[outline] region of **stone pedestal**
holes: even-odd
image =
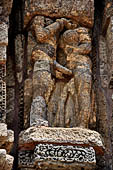
[[[89,170],[87,169],[89,169],[93,170],[96,166],[96,155],[98,154],[103,155],[104,148],[103,144],[102,139],[99,133],[87,129],[77,128],[43,128],[31,127],[25,131],[21,132],[19,140],[19,156],[18,154],[19,162],[19,166],[21,170],[30,169],[28,168],[35,169],[42,169],[42,170],[46,169],[51,170],[53,169],[58,170],[56,169],[65,170],[74,170],[75,168],[78,170],[82,168]]]

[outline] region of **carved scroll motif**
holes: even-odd
[[[79,163],[83,162],[81,163],[96,163],[95,155],[95,151],[94,151],[93,147],[89,147],[73,146],[68,146],[48,144],[38,144],[35,149],[34,152],[34,156],[35,160],[40,161],[47,161],[47,160],[64,162],[71,163],[77,162]]]
[[[31,150],[27,150],[29,151],[20,151],[18,156],[19,158],[19,167],[34,167],[33,162],[34,154],[33,156],[33,151]]]
[[[6,74],[6,51],[8,43],[8,25],[4,22],[0,22],[0,122],[5,122],[6,112],[6,84],[5,80]]]
[[[4,65],[0,65],[0,121],[4,121],[5,114],[6,110],[6,84],[4,78],[5,80],[6,72],[6,66]]]
[[[65,163],[74,163],[91,164],[95,165],[96,161],[95,150],[91,147],[74,146],[70,146],[51,144],[37,144],[35,148],[33,152],[33,150],[21,151],[19,153],[19,167],[34,167],[37,163],[42,162],[50,161],[55,163],[56,161],[56,165],[58,162]]]

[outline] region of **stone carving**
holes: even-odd
[[[99,169],[112,169],[112,133],[113,126],[112,113],[113,96],[112,92],[113,86],[113,77],[112,73],[113,69],[113,4],[112,0],[58,0],[21,0],[16,2],[16,0],[1,0],[0,3],[0,127],[4,121],[5,123],[5,116],[9,128],[15,129],[15,138],[14,153],[18,142],[18,134],[23,128],[27,129],[24,135],[19,140],[23,140],[23,144],[19,144],[19,149],[33,149],[32,147],[38,143],[45,142],[49,143],[50,141],[61,142],[59,145],[65,141],[67,145],[71,145],[75,140],[75,143],[80,142],[84,145],[88,143],[88,146],[92,146],[98,152],[102,152],[103,153],[99,146],[95,146],[95,144],[101,141],[88,131],[88,136],[79,129],[81,135],[81,139],[76,137],[76,132],[71,131],[70,128],[77,127],[89,128],[96,130],[102,134],[105,140],[106,151],[105,152],[105,167],[99,167]],[[5,137],[1,137],[0,146],[10,152],[10,133],[6,131],[9,141],[2,142]],[[7,114],[6,111],[6,88],[5,77],[7,82]],[[7,79],[6,76],[5,64],[6,64],[7,55],[8,53],[7,68]],[[11,11],[12,3],[13,1],[13,6],[9,25],[9,15]],[[63,131],[59,128],[54,129],[53,127],[62,127]],[[40,126],[46,126],[45,130]],[[10,39],[8,49],[8,38]],[[91,39],[93,39],[94,43],[91,43]],[[32,126],[28,130],[28,126]],[[94,16],[94,9],[95,11],[95,19]],[[21,157],[24,161],[24,156]],[[41,128],[37,130],[38,126]],[[41,169],[36,167],[35,167],[35,169]],[[70,168],[66,167],[65,170]],[[13,139],[11,143],[12,146]],[[32,156],[29,161],[31,161]]]
[[[54,0],[56,1],[51,0],[47,1],[41,0],[36,1],[38,0],[31,1],[33,2],[27,0],[25,4],[25,12],[24,21],[25,27],[28,23],[35,15],[48,16],[52,18],[62,18],[60,17],[70,18],[76,21],[81,25],[85,25],[89,27],[92,27],[94,18],[94,0],[82,0],[84,1],[78,0],[80,1],[76,0]],[[87,9],[86,7],[87,5]]]
[[[6,155],[6,150],[4,149],[0,149],[0,169],[3,170],[7,170],[5,169],[11,170],[12,168],[13,161],[13,157],[7,154]]]
[[[0,148],[5,148],[9,154],[9,152],[10,152],[13,145],[14,137],[14,132],[11,130],[7,130],[7,125],[4,123],[0,123]]]
[[[110,89],[113,89],[113,72],[112,75],[110,79],[109,86]]]
[[[0,62],[1,64],[5,64],[6,62],[6,46],[0,46]]]
[[[93,148],[94,147],[90,147],[74,146],[70,146],[51,144],[37,144],[34,150],[27,150],[19,151],[18,157],[19,163],[19,167],[34,168],[32,167],[39,166],[37,165],[41,163],[39,162],[45,162],[50,161],[57,164],[62,163],[62,165],[63,167],[63,164],[72,165],[70,164],[77,166],[77,163],[82,163],[82,165],[86,166],[86,164],[90,166],[90,165],[93,166],[96,164],[95,152]]]
[[[2,27],[6,30],[5,31],[4,36],[2,33],[0,40],[0,122],[4,122],[5,121],[6,113],[6,84],[5,80],[6,74],[6,64],[5,66],[6,62],[6,51],[7,39],[7,35],[6,28]],[[1,27],[1,23],[0,25]],[[6,41],[5,39],[6,37]],[[2,31],[3,33],[3,30]]]
[[[19,160],[18,158],[19,162],[19,167],[34,167],[33,160],[34,162],[34,154],[33,156],[34,152],[32,149],[31,151],[29,150],[27,151],[20,151],[18,155]]]
[[[55,23],[52,19],[42,16],[36,16],[33,20],[31,27],[30,26],[32,35],[35,39],[36,44],[33,48],[31,58],[34,63],[33,70],[33,76],[32,80],[33,82],[32,86],[33,90],[33,99],[31,107],[30,117],[38,126],[38,119],[33,119],[36,117],[43,120],[47,121],[48,119],[49,126],[54,126],[73,127],[80,126],[88,128],[88,125],[91,112],[91,95],[90,97],[92,80],[91,75],[91,63],[90,59],[88,55],[90,54],[91,50],[91,40],[89,32],[89,29],[82,27],[78,27],[76,23],[70,20],[63,18],[55,20]],[[32,110],[35,105],[33,104],[35,99],[40,96],[45,100],[45,106],[44,110],[46,110],[45,116],[37,112],[34,118],[31,117],[34,115]],[[57,87],[62,91],[56,91]],[[34,123],[29,123],[32,125]],[[41,104],[37,104],[41,106]]]
[[[45,101],[43,103],[46,102],[47,105],[50,96],[53,89],[54,84],[54,80],[52,79],[51,70],[51,65],[52,65],[54,60],[56,60],[56,56],[57,42],[60,32],[63,30],[66,19],[60,19],[53,23],[53,21],[49,19],[39,16],[36,16],[34,19],[32,26],[32,30],[34,35],[35,35],[37,43],[37,45],[33,51],[32,54],[32,58],[34,61],[35,62],[33,72],[33,99],[34,99],[39,96],[42,96]],[[44,26],[44,19],[48,20],[47,21],[46,24],[51,23],[51,24],[45,27]],[[40,103],[41,104],[37,104],[41,106],[42,104]],[[46,106],[45,104],[45,108],[46,110]],[[42,111],[43,109],[42,107],[42,109],[40,108]],[[44,118],[42,115],[42,119]],[[32,114],[32,110],[31,113],[29,114]],[[35,115],[34,119],[36,117]],[[41,99],[40,101],[41,102]],[[33,104],[32,105],[33,107]]]
[[[1,34],[0,39],[0,45],[5,46],[9,45],[8,44],[8,25],[6,23],[2,22],[1,24],[0,22],[0,36]]]
[[[11,156],[7,154],[8,152],[9,154],[12,148],[14,139],[14,134],[12,130],[7,130],[7,125],[4,123],[0,123],[0,169],[2,170],[6,170],[6,169],[10,170],[12,169],[13,161],[14,158]]]
[[[91,51],[91,41],[90,37],[88,33],[89,29],[79,27],[74,29],[70,29],[64,32],[59,41],[58,50],[59,48],[57,60],[62,64],[68,69],[73,72],[73,77],[69,79],[68,83],[62,84],[63,85],[57,88],[62,88],[61,97],[59,97],[59,101],[57,101],[54,105],[53,101],[54,95],[54,91],[48,105],[48,114],[50,121],[50,125],[55,126],[73,127],[77,126],[81,126],[87,128],[88,128],[89,116],[90,118],[91,110],[91,96],[90,98],[91,88],[92,79],[91,76],[91,62],[89,57],[88,56]],[[57,105],[58,108],[56,112],[56,116],[54,120],[49,117],[53,117],[55,105]],[[64,72],[59,71],[61,72],[63,78],[63,76]],[[70,104],[72,108],[71,110],[70,108]],[[77,119],[74,122],[73,119]],[[62,113],[62,117],[61,119],[61,115]]]
[[[77,167],[87,167],[92,170],[92,166],[96,166],[96,154],[99,155],[103,154],[104,149],[103,142],[99,133],[96,132],[88,129],[76,128],[64,128],[38,127],[34,126],[29,128],[28,129],[21,132],[19,138],[19,166],[20,168],[24,167],[28,168],[30,167],[34,167],[34,169],[39,168],[43,169],[42,170],[46,167],[51,170],[54,168],[56,170],[64,168],[63,170],[70,169],[68,170],[80,169]]]
[[[5,122],[6,114],[6,84],[5,80],[6,74],[6,64],[5,66],[6,62],[6,47],[8,44],[8,27],[6,23],[2,22],[0,22],[0,122]]]
[[[9,15],[11,11],[12,4],[12,0],[8,1],[9,2],[5,1],[2,0],[0,3],[0,10],[1,8],[0,13],[0,122],[5,122],[6,116],[6,84],[5,80],[6,74],[6,50],[8,43],[8,27],[9,19]]]
[[[13,4],[12,14],[10,15],[9,36],[8,35],[8,16],[11,10],[12,0],[1,0],[0,5],[0,89],[0,122],[5,122],[5,97],[6,93],[5,76],[6,48],[8,53],[7,70],[7,121],[8,127],[15,129],[15,135],[23,129],[27,129],[24,135],[23,136],[23,144],[19,144],[19,149],[32,149],[38,143],[45,142],[49,143],[50,141],[59,142],[59,135],[61,143],[59,145],[65,141],[67,145],[71,145],[74,140],[76,144],[80,142],[84,145],[89,142],[92,147],[98,152],[102,152],[99,146],[95,146],[96,142],[100,141],[89,132],[88,138],[86,134],[80,131],[82,135],[82,142],[78,136],[75,141],[76,131],[74,133],[69,128],[78,127],[88,128],[98,130],[103,136],[105,140],[106,152],[106,159],[111,156],[112,149],[112,106],[113,94],[112,96],[113,80],[112,72],[113,70],[113,52],[112,48],[113,44],[113,18],[112,16],[113,10],[112,0],[101,1],[95,0],[20,0],[17,5],[15,0]],[[103,23],[101,24],[102,6],[97,4],[102,2],[105,7]],[[52,127],[64,127],[58,131]],[[95,56],[92,55],[93,52],[91,48],[92,46],[95,50]],[[11,40],[7,50],[8,38]],[[94,36],[95,42],[90,42]],[[40,126],[46,126],[47,131]],[[102,25],[103,30],[99,30],[101,25]],[[94,9],[95,11],[95,23],[94,20]],[[17,141],[18,136],[15,140],[15,146]],[[92,70],[93,72],[93,82],[92,79]],[[71,169],[67,167],[62,169]],[[38,126],[41,128],[37,130]],[[41,169],[36,167],[35,167],[35,169]],[[92,32],[94,33],[92,38]],[[28,129],[29,126],[33,126]],[[93,28],[93,23],[95,24]]]
[[[37,161],[50,161],[48,160],[54,161],[58,161],[70,163],[76,162],[83,163],[94,163],[95,165],[96,161],[95,156],[95,152],[93,148],[94,147],[89,147],[73,146],[68,146],[70,145],[66,146],[62,145],[44,144],[39,144],[35,147],[34,154],[34,160]]]
[[[75,127],[77,128],[62,128],[52,127],[54,128],[48,127],[38,127],[34,126],[29,128],[28,129],[21,132],[19,136],[19,144],[20,148],[26,148],[27,150],[32,147],[30,146],[35,146],[37,142],[38,143],[56,143],[60,145],[66,144],[66,145],[70,144],[71,145],[80,145],[82,146],[87,145],[89,148],[90,146],[94,147],[95,150],[101,154],[103,154],[103,152],[104,148],[102,139],[99,133],[95,131],[90,130],[90,129],[81,128]]]
[[[13,160],[14,160],[13,156],[6,154],[9,153],[11,151],[14,140],[14,134],[12,130],[7,130],[6,119],[6,80],[6,61],[7,57],[6,51],[8,44],[8,31],[9,15],[11,11],[12,4],[12,0],[6,1],[8,0],[1,0],[0,3],[0,169],[3,170],[7,170],[5,169],[11,170],[13,165]]]
[[[0,121],[4,121],[3,122],[5,121],[5,117],[6,115],[5,116],[6,110],[6,86],[5,79],[6,73],[6,69],[5,65],[0,65]]]
[[[48,122],[46,120],[46,106],[44,98],[41,96],[37,96],[34,100],[33,98],[33,103],[32,101],[30,116],[31,116],[30,119],[30,126],[36,126],[34,125],[41,126],[48,126]]]

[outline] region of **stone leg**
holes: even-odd
[[[78,104],[78,116],[76,116],[76,119],[78,119],[78,126],[85,127],[83,128],[88,128],[89,120],[91,112],[91,82],[92,82],[90,62],[88,61],[90,61],[88,57],[82,56],[81,57],[81,61],[79,60],[78,64],[74,73],[75,84],[75,88],[77,92]]]
[[[50,96],[53,84],[53,81],[51,77],[50,68],[50,63],[47,61],[44,60],[40,61],[36,61],[34,66],[33,79],[33,99],[31,107],[30,118],[30,125],[34,125],[35,124],[39,126],[48,126],[47,118],[46,113],[46,105],[48,101],[49,97]]]

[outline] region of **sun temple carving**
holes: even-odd
[[[5,117],[6,115],[5,116],[6,112],[6,85],[5,81],[6,71],[6,66],[4,65],[0,65],[0,121],[4,121],[3,122],[5,121]]]
[[[48,144],[38,144],[35,148],[34,153],[34,157],[35,161],[45,161],[49,160],[54,161],[58,161],[70,163],[77,162],[82,163],[80,162],[85,163],[94,163],[94,165],[96,161],[95,156],[95,152],[93,148],[91,147],[84,147],[84,148],[80,146],[69,146],[68,144],[68,146]]]
[[[45,125],[53,126],[72,127],[80,126],[88,128],[88,125],[91,113],[91,92],[92,76],[91,67],[92,67],[89,55],[91,51],[91,44],[90,29],[83,27],[78,26],[77,22],[64,18],[54,20],[47,17],[41,16],[35,16],[30,27],[29,35],[30,35],[28,43],[28,53],[29,61],[31,60],[33,63],[33,69],[31,66],[28,68],[32,70],[32,93],[31,100],[29,97],[25,102],[25,106],[27,101],[28,102],[32,100],[31,108],[29,108],[31,122],[33,117],[33,121],[38,125],[42,124],[38,122],[38,118],[40,122],[42,118],[43,123],[49,121]],[[34,108],[38,106],[40,106],[37,112],[31,110]],[[32,51],[29,50],[32,46]],[[60,92],[57,92],[59,88]],[[41,103],[43,99],[43,104]],[[38,102],[36,105],[36,101]],[[33,125],[32,123],[29,124]],[[28,79],[25,80],[28,81]]]
[[[11,150],[11,154],[15,157],[13,169],[28,170],[38,169],[43,170],[76,170],[91,170],[95,169],[96,161],[100,169],[111,168],[112,154],[112,132],[113,126],[112,114],[113,94],[112,95],[113,84],[113,18],[112,14],[113,10],[112,0],[22,0],[1,0],[0,5],[0,128],[0,156],[3,155],[5,159],[3,161],[8,163],[11,159],[9,170],[12,168],[13,158],[7,155]],[[105,149],[103,145],[103,141],[99,133],[105,138]],[[14,130],[15,141],[13,137],[13,132],[6,128]],[[105,161],[102,156],[105,151]],[[4,164],[2,169],[7,169]],[[7,152],[1,150],[4,148]],[[11,148],[14,140],[13,148]],[[102,161],[103,165],[99,165]],[[98,134],[95,130],[98,130]]]
[[[19,160],[18,158],[19,162],[19,167],[32,167],[30,168],[34,167],[33,161],[34,159],[34,151],[30,150],[32,151],[29,150],[27,151],[20,151],[18,155]]]
[[[34,166],[40,162],[52,161],[57,164],[59,163],[57,162],[66,163],[75,163],[90,164],[95,166],[96,160],[95,156],[95,152],[93,148],[94,147],[86,147],[76,146],[72,146],[66,145],[68,146],[63,145],[49,144],[39,144],[37,145],[36,145],[35,149],[30,151],[31,150],[25,151],[20,151],[19,154],[19,167],[29,167],[33,168]]]
[[[0,122],[5,122],[6,114],[6,84],[5,80],[6,74],[6,50],[8,43],[8,25],[4,22],[0,22]]]
[[[7,170],[5,169],[11,170],[13,165],[13,160],[14,160],[13,156],[9,155],[10,151],[11,151],[14,140],[14,134],[12,130],[8,130],[7,128],[6,121],[6,65],[7,55],[8,37],[9,17],[9,15],[11,11],[12,4],[12,0],[7,1],[3,0],[1,0],[0,3],[0,169],[3,170]]]

